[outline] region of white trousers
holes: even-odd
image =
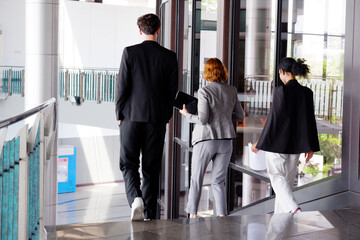
[[[274,213],[287,213],[298,208],[298,204],[295,199],[293,193],[293,186],[297,171],[297,164],[300,154],[281,154],[277,153],[267,152],[266,159],[267,171],[269,175],[272,187],[276,195],[275,202]]]

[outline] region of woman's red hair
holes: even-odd
[[[204,68],[203,77],[206,81],[213,82],[219,82],[226,83],[228,78],[228,73],[226,68],[222,62],[217,58],[210,58],[205,64]]]

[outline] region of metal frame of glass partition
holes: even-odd
[[[350,80],[344,82],[344,98],[343,143],[343,162],[342,166],[343,170],[342,174],[342,178],[345,183],[348,183],[348,187],[351,193],[350,204],[359,207],[360,199],[360,149],[360,112],[359,105],[360,101],[359,97],[360,87],[359,81],[360,71],[360,47],[358,43],[360,40],[359,20],[360,22],[360,5],[358,1],[352,0],[347,0],[346,13],[346,24],[345,47],[345,66],[344,79]]]
[[[357,106],[360,101],[356,95],[356,91],[359,92],[360,88],[356,83],[355,76],[360,76],[359,69],[352,68],[355,61],[359,61],[360,49],[352,43],[359,41],[359,34],[355,20],[360,18],[360,14],[355,11],[360,8],[353,0],[347,0],[346,7],[345,66],[344,97],[343,103],[344,107],[342,133],[343,131],[342,152],[342,173],[334,176],[296,188],[294,194],[304,210],[315,210],[340,209],[348,206],[351,201],[349,195],[349,190],[360,192],[360,186],[359,173],[360,175],[359,152],[360,120],[359,116],[360,110]],[[227,182],[228,209],[230,213],[237,214],[264,214],[272,211],[273,207],[273,195],[254,203],[233,212],[234,206],[233,195],[234,197],[234,177],[231,170],[241,172],[255,177],[263,181],[268,181],[268,179],[264,174],[236,165],[233,158],[229,167],[230,170],[228,175]],[[181,130],[180,118],[175,110],[174,119],[174,135],[172,153],[173,164],[172,187],[172,197],[171,218],[179,218],[179,166],[181,157],[177,148],[184,148],[191,153],[191,146],[187,143],[182,140],[177,136]],[[233,80],[238,73],[237,64],[239,57],[236,53],[238,48],[239,32],[240,26],[240,1],[234,0],[230,0],[229,55],[229,62],[228,67],[230,84],[236,86],[237,83]],[[281,14],[276,14],[276,19],[274,65],[275,70],[281,57],[280,53],[281,23]],[[196,71],[195,59],[197,51],[196,48],[196,38],[192,38],[191,63],[191,86],[193,87]],[[177,52],[180,62],[184,54],[183,52],[182,37],[179,33],[184,28],[177,26]],[[178,24],[184,24],[184,1],[177,1]],[[193,26],[192,31],[192,36],[196,36],[196,4],[193,4],[192,21]],[[283,5],[283,0],[276,0],[276,11],[281,13]],[[275,87],[279,84],[277,71],[273,72]],[[350,67],[353,72],[346,72]],[[191,163],[189,163],[189,170],[191,167]],[[189,134],[191,137],[191,128]],[[190,93],[194,93],[192,89]]]
[[[295,195],[304,210],[309,210],[342,209],[350,202],[341,200],[344,194],[347,194],[347,187],[349,175],[348,166],[354,159],[357,155],[349,159],[349,149],[348,144],[350,128],[358,129],[358,126],[353,126],[344,123],[349,121],[350,111],[344,107],[350,103],[350,99],[345,96],[344,99],[343,140],[342,145],[343,149],[342,154],[342,174],[337,175],[302,186],[295,189]],[[239,209],[238,208],[239,214],[262,214],[265,212],[271,212],[273,205],[272,196]],[[279,61],[283,56],[281,56],[281,14],[276,14],[276,20],[277,24],[275,32],[276,38],[275,42],[274,65],[274,69],[277,69],[277,65]],[[238,171],[248,174],[260,180],[265,180],[263,174],[231,163],[229,168]],[[349,35],[353,35],[352,30],[347,29],[346,48],[351,53],[355,50],[349,50],[352,46],[351,42],[348,42]],[[237,11],[238,7],[235,7],[231,12],[231,22],[238,22],[236,14],[240,14]],[[349,6],[355,3],[347,3],[347,22],[351,21],[351,16],[354,15],[348,12],[354,8]],[[281,13],[283,4],[283,0],[278,0],[276,8],[278,13]],[[348,88],[352,80],[350,76],[345,83],[345,94],[350,91]],[[277,71],[274,71],[274,87],[280,83],[278,76]],[[240,31],[231,29],[235,32],[231,34],[231,41],[237,41],[236,34]],[[345,62],[345,67],[350,65],[350,54],[347,54]],[[233,199],[233,194],[231,191],[231,183],[230,183],[228,199]],[[230,52],[234,52],[234,44],[231,44]],[[229,211],[233,210],[233,206],[229,205]],[[356,140],[350,140],[350,142],[354,141],[356,143],[358,142],[358,136]],[[358,146],[359,144],[355,144],[357,152]],[[230,62],[236,60],[230,58]],[[355,112],[358,112],[358,110],[351,109]],[[233,7],[236,3],[232,2]],[[228,70],[231,74],[232,69]]]
[[[190,124],[188,131],[188,135],[189,137],[186,142],[181,139],[181,115],[179,115],[177,111],[174,111],[174,145],[172,154],[173,158],[173,188],[175,191],[172,198],[172,211],[171,218],[179,218],[180,202],[180,182],[181,148],[188,156],[189,161],[188,172],[188,182],[190,181],[191,171],[191,162],[192,148],[190,143],[191,139],[192,126]],[[190,59],[191,63],[190,70],[190,84],[188,85],[187,92],[192,95],[194,94],[194,84],[199,77],[199,61],[200,41],[199,30],[200,32],[200,27],[198,23],[197,18],[200,13],[200,10],[197,4],[202,1],[196,0],[191,1],[192,5],[191,30],[191,55]],[[182,71],[183,57],[184,52],[183,43],[183,34],[179,33],[183,31],[184,21],[184,7],[185,1],[178,1],[177,8],[177,12],[179,16],[178,36],[177,41],[178,58]],[[182,81],[180,80],[179,89],[183,90]],[[183,79],[181,75],[180,79]]]

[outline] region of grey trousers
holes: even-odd
[[[209,140],[197,143],[193,146],[192,165],[192,172],[189,192],[189,196],[186,211],[191,214],[197,214],[199,201],[200,201],[204,175],[207,167],[212,159],[213,163],[211,174],[211,184],[215,203],[216,213],[217,216],[224,214],[227,214],[226,201],[225,179],[232,152],[232,140],[227,139],[225,140]]]

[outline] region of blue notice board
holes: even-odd
[[[58,170],[58,193],[62,193],[75,192],[76,188],[76,147],[74,146],[59,146],[58,149],[58,162],[57,166]]]

